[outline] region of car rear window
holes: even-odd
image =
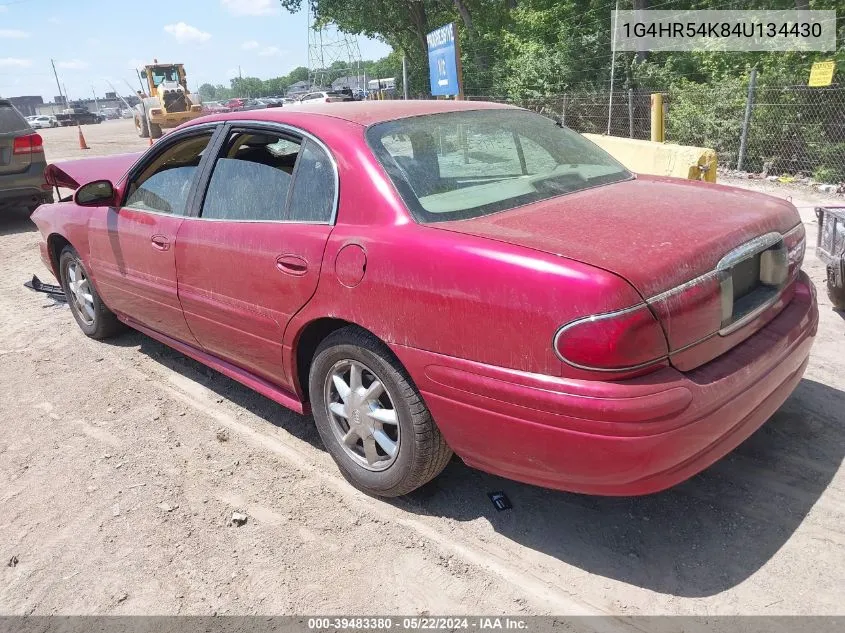
[[[524,110],[500,109],[453,112],[405,118],[374,125],[367,130],[368,143],[387,172],[414,217],[421,222],[435,222],[476,217],[605,184],[629,179],[634,176],[607,153],[577,133],[559,126],[552,120]]]
[[[8,102],[0,102],[0,133],[9,133],[23,131],[29,131],[30,127],[25,118]]]

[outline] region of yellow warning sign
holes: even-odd
[[[810,87],[820,87],[831,85],[836,63],[833,61],[813,62],[810,74],[808,85]]]

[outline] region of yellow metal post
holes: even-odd
[[[658,142],[665,142],[663,95],[660,93],[653,93],[651,96],[651,141]]]

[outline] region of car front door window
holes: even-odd
[[[181,216],[186,215],[188,198],[203,153],[213,134],[209,132],[188,138],[169,147],[142,170],[140,174],[130,183],[124,207],[145,211]]]

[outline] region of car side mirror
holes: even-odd
[[[111,206],[116,206],[115,195],[115,190],[113,184],[107,180],[98,180],[86,184],[76,190],[74,197],[74,202],[79,206],[88,207]]]

